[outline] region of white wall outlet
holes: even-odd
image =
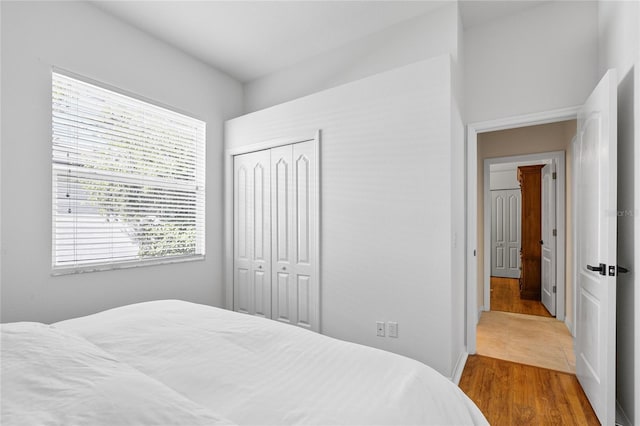
[[[377,336],[381,337],[385,337],[385,323],[381,321],[377,321],[376,323],[377,329]]]
[[[398,337],[398,323],[396,322],[388,322],[388,331],[389,337],[396,338]]]

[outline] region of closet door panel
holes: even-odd
[[[234,273],[234,310],[243,313],[249,313],[250,309],[249,302],[249,270],[241,267],[236,267]]]
[[[251,231],[249,198],[251,198],[249,180],[249,158],[235,157],[234,160],[234,278],[234,310],[246,313],[250,311],[249,294],[250,276],[249,278],[250,264],[250,239]]]
[[[270,238],[270,154],[268,150],[241,155],[234,157],[234,310],[246,313],[263,315],[269,317],[271,313],[271,287],[269,281],[271,265],[270,258],[271,243]]]
[[[317,266],[317,259],[315,239],[317,202],[318,198],[316,176],[317,161],[314,144],[310,142],[293,144],[293,180],[292,184],[293,202],[293,257],[294,261],[293,268],[296,276],[295,297],[294,301],[296,313],[296,325],[319,331],[319,292]]]
[[[290,323],[291,321],[290,304],[290,274],[282,272],[276,272],[276,280],[275,284],[276,288],[274,292],[275,295],[274,300],[274,314],[273,319],[280,321]]]
[[[303,275],[297,275],[297,325],[308,328],[311,328],[311,317],[310,294],[310,289],[311,277]]]
[[[267,150],[254,153],[255,158],[252,171],[252,187],[253,191],[252,208],[252,236],[251,245],[253,276],[253,286],[254,314],[271,318],[271,285],[270,281],[271,261],[271,219],[270,196],[270,152]]]
[[[280,321],[295,323],[294,315],[295,311],[292,300],[295,296],[295,290],[292,286],[291,278],[292,270],[293,223],[292,186],[292,146],[289,145],[271,149],[271,172],[272,176],[271,185],[272,213],[272,259],[273,275],[272,296],[273,318]]]

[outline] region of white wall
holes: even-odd
[[[569,2],[546,2],[517,14],[469,28],[464,31],[466,122],[476,122],[562,108],[583,103],[597,82],[597,8],[595,2],[587,1]]]
[[[456,59],[458,46],[458,11],[456,3],[450,3],[431,12],[397,24],[386,29],[326,52],[282,70],[257,79],[245,84],[245,111],[251,112],[314,93],[371,75],[442,54],[449,53]]]
[[[1,192],[2,217],[1,298],[2,322],[24,320],[50,322],[139,301],[166,298],[176,298],[216,305],[222,304],[222,166],[223,120],[240,114],[243,90],[238,82],[105,14],[87,3],[67,2],[1,2],[2,167]],[[205,120],[207,124],[207,244],[205,261],[55,277],[51,276],[51,66],[56,66],[143,96]]]
[[[231,148],[282,137],[304,136],[317,129],[322,129],[321,156],[321,310],[322,332],[331,336],[396,352],[420,360],[450,377],[459,354],[451,352],[463,347],[462,327],[454,331],[454,317],[463,315],[463,309],[452,314],[455,304],[452,299],[455,290],[463,295],[464,276],[452,286],[452,229],[462,229],[464,221],[456,216],[452,219],[452,188],[460,183],[452,180],[453,151],[461,149],[462,139],[456,148],[451,144],[453,125],[461,137],[461,123],[451,119],[451,65],[449,57],[445,56],[409,65],[231,120],[226,123],[226,147]],[[375,321],[398,321],[399,339],[376,337]]]
[[[618,73],[618,184],[618,264],[629,268],[633,273],[620,275],[617,281],[617,357],[616,399],[632,425],[640,423],[640,329],[640,293],[638,274],[632,271],[637,271],[640,233],[638,188],[640,184],[640,174],[637,169],[640,141],[637,128],[640,124],[638,106],[640,102],[637,98],[639,94],[636,67],[640,66],[640,6],[638,2],[602,1],[598,3],[599,45],[599,74],[603,74],[609,68],[616,68]]]

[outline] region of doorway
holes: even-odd
[[[558,174],[557,170],[565,170],[565,151],[484,159],[484,166],[484,205],[484,246],[489,248],[485,252],[484,311],[501,311],[550,317],[559,316],[562,320],[564,313],[564,285],[563,268],[557,268],[559,251],[564,259],[564,244],[558,247],[558,234],[565,235],[565,221],[556,219],[565,214],[566,201],[562,196],[565,191],[557,191],[557,186],[565,187],[565,173]],[[555,130],[563,132],[558,138],[558,147],[566,146],[564,125]],[[514,137],[527,137],[528,128],[521,128]]]
[[[478,264],[482,302],[477,331],[477,354],[571,373],[575,373],[575,360],[571,333],[565,321],[567,270],[566,241],[570,239],[566,224],[567,202],[566,184],[567,176],[566,152],[571,150],[571,141],[575,133],[575,119],[560,122],[478,134],[478,215],[480,224],[478,239],[482,242]],[[542,196],[546,179],[542,176],[555,177],[555,191]],[[531,187],[537,194],[537,202],[532,205]],[[531,223],[538,224],[534,232],[523,232],[532,227]],[[537,249],[536,255],[531,255],[527,247]],[[533,269],[532,256],[537,257],[537,266]]]

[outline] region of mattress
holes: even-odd
[[[169,300],[142,303],[113,309],[85,317],[60,322],[53,325],[56,330],[80,337],[110,356],[113,362],[124,364],[188,400],[190,410],[197,406],[193,416],[213,416],[212,421],[229,421],[242,425],[482,425],[489,424],[479,410],[459,388],[433,369],[415,360],[380,350],[339,340],[281,323],[213,307],[180,301]]]

